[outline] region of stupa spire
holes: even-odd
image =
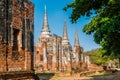
[[[44,20],[42,30],[42,34],[50,34],[50,31],[48,21],[46,9],[46,5],[45,4],[44,11]]]
[[[68,43],[69,41],[68,42],[68,37],[66,25],[66,19],[64,22],[64,26],[62,39],[63,43]]]
[[[74,46],[80,46],[79,42],[78,31],[77,29],[76,31],[76,35],[75,39]]]

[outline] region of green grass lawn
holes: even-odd
[[[39,75],[37,76],[47,77],[51,77],[55,75],[54,73],[40,73],[36,75]]]
[[[59,74],[53,73],[40,73],[36,75],[42,78],[50,79],[54,77],[54,78],[59,76],[57,75]]]

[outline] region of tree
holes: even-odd
[[[93,33],[94,34],[93,37],[94,35],[94,40],[96,43],[101,45],[102,46],[101,49],[102,55],[105,56],[105,55],[109,56],[113,58],[119,58],[119,62],[120,60],[120,0],[74,0],[73,2],[69,4],[65,7],[64,6],[64,10],[67,10],[68,8],[72,8],[72,13],[70,18],[71,18],[72,23],[76,23],[78,19],[82,16],[84,16],[91,17],[93,13],[94,14],[96,15],[92,18],[92,19],[88,24],[84,26],[83,31],[84,32],[89,35]]]
[[[93,50],[85,52],[85,56],[86,55],[90,57],[90,62],[94,64],[101,65],[108,64],[110,62],[110,58],[106,56],[102,57],[101,54],[100,50],[98,49],[94,49],[96,50]]]

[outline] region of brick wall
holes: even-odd
[[[0,25],[0,37],[2,37],[2,44],[0,44],[1,48],[0,49],[0,72],[11,71],[21,71],[32,70],[33,61],[33,37],[34,33],[33,28],[34,10],[34,5],[28,0],[0,0],[1,5],[0,6],[0,23],[2,23],[2,25]],[[15,36],[15,30],[19,32],[16,38],[17,46],[15,44],[15,40],[14,42]],[[25,40],[29,40],[27,41],[25,43]],[[4,21],[4,23],[1,22]],[[24,34],[27,33],[27,35]],[[26,47],[26,51],[25,48],[25,47]],[[27,44],[31,44],[29,45]],[[14,48],[16,49],[13,49]]]

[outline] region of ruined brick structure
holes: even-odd
[[[45,6],[44,16],[44,20],[42,30],[40,35],[38,39],[38,41],[35,46],[35,63],[34,65],[37,71],[37,72],[46,71],[72,71],[70,70],[76,66],[78,68],[83,66],[83,62],[85,65],[86,61],[85,63],[85,58],[83,52],[83,48],[80,46],[78,36],[78,32],[76,33],[75,42],[74,48],[72,50],[72,47],[69,41],[67,31],[66,20],[64,23],[63,36],[61,37],[55,34],[52,35],[49,28],[48,20],[46,11],[46,7]],[[82,64],[80,67],[80,61]]]
[[[34,32],[34,19],[34,5],[28,0],[0,0],[0,79],[2,78],[6,80],[7,79],[11,78],[11,79],[15,77],[15,78],[19,78],[22,79],[22,77],[26,78],[25,75],[28,75],[29,78],[32,75],[33,71],[33,54],[34,44],[33,40]],[[21,73],[16,73],[16,72],[20,72]]]

